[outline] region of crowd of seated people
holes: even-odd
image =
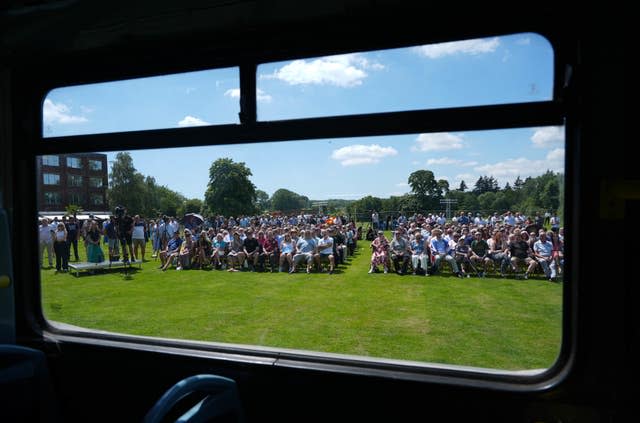
[[[388,240],[380,229],[371,242],[371,259],[369,273],[378,272],[381,266],[387,274],[391,269],[401,275],[409,273],[428,276],[442,271],[444,263],[447,263],[453,275],[461,278],[473,276],[485,277],[490,271],[505,278],[509,274],[519,275],[522,271],[522,278],[527,279],[537,273],[552,281],[557,281],[563,271],[564,229],[557,225],[548,230],[543,227],[542,221],[537,223],[519,213],[508,212],[501,216],[495,214],[487,218],[465,214],[443,223],[440,215],[423,216],[415,215],[408,219],[406,223],[400,223],[392,232],[392,239]]]
[[[205,223],[193,229],[184,228],[184,240],[180,235],[180,231],[175,231],[165,246],[158,253],[161,263],[159,269],[166,270],[175,265],[176,270],[189,269],[216,269],[231,272],[245,271],[254,272],[280,272],[295,273],[300,270],[308,273],[325,271],[330,274],[334,273],[338,265],[346,263],[347,257],[355,253],[358,232],[353,223],[343,224],[339,222],[274,226],[265,223],[254,226],[255,220],[250,220],[247,226],[235,225],[230,227],[223,223],[218,229],[211,227],[204,229]],[[239,223],[234,218],[232,222]]]
[[[154,257],[160,259],[160,269],[217,269],[230,271],[313,272],[325,270],[330,274],[356,252],[356,243],[364,238],[371,241],[371,259],[369,273],[394,271],[399,274],[431,275],[449,270],[456,277],[485,276],[489,273],[502,276],[521,273],[524,280],[537,273],[555,282],[563,273],[564,230],[555,215],[549,221],[550,230],[545,229],[540,213],[531,219],[520,213],[507,212],[484,217],[461,212],[452,219],[445,219],[443,213],[393,217],[391,240],[387,239],[382,229],[389,227],[382,218],[375,231],[371,224],[363,237],[363,228],[345,218],[307,215],[277,216],[250,216],[206,218],[202,223],[183,227],[176,218],[163,216],[148,221],[136,215],[133,220],[145,230],[134,256],[144,257],[144,243],[151,241]],[[94,254],[101,234],[109,248],[109,258],[117,247],[110,221],[68,228],[64,242],[55,240],[58,222],[49,223],[43,220],[40,227],[40,263],[45,251],[50,253],[50,267],[55,251],[56,267],[66,271],[71,245],[69,239],[82,238]]]

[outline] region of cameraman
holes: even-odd
[[[133,218],[125,212],[128,212],[124,206],[117,206],[115,210],[115,216],[117,233],[123,252],[123,262],[128,262],[130,257],[135,261],[135,257],[133,253],[132,239],[133,223]]]

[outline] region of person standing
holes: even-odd
[[[117,233],[117,228],[116,221],[114,216],[110,216],[108,222],[104,228],[104,238],[108,238],[108,247],[109,261],[114,261],[119,260],[119,241]]]
[[[132,237],[133,251],[133,260],[140,260],[145,261],[146,239],[146,226],[145,221],[141,219],[139,215],[135,215],[133,219]]]
[[[128,263],[130,258],[135,259],[132,244],[133,218],[127,214],[126,208],[119,205],[116,209],[116,223],[118,235],[123,252],[123,262]]]
[[[92,220],[89,224],[89,228],[86,239],[87,241],[87,252],[88,262],[93,263],[100,263],[104,260],[104,256],[100,242],[101,236],[101,232],[99,227],[96,221]]]
[[[67,236],[67,232],[64,223],[60,222],[62,223],[58,223],[57,227],[54,233],[54,239],[53,237],[55,256],[56,254],[56,272],[64,272],[68,271],[68,259]]]
[[[39,262],[41,269],[43,266],[44,250],[46,249],[48,257],[49,268],[53,267],[53,258],[54,254],[53,247],[53,232],[51,227],[47,218],[43,218],[39,227]]]
[[[75,216],[71,216],[65,225],[67,232],[69,248],[69,255],[71,252],[71,247],[73,247],[74,256],[76,262],[79,261],[78,246],[79,231],[79,227],[78,222]]]

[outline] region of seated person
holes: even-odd
[[[337,264],[344,264],[347,253],[346,240],[346,236],[343,232],[340,227],[335,227],[330,229],[329,230],[329,235],[334,241],[334,254],[335,260]]]
[[[533,250],[535,260],[539,263],[549,281],[555,281],[557,276],[557,271],[556,262],[553,256],[553,244],[547,237],[547,233],[542,229],[539,234],[539,238],[534,245]]]
[[[444,260],[449,263],[452,269],[453,273],[459,277],[463,275],[459,272],[457,264],[454,258],[451,254],[448,243],[442,238],[442,230],[436,227],[432,232],[432,238],[430,242],[430,248],[432,256],[434,259],[434,272],[438,272],[441,261]]]
[[[378,235],[371,244],[372,253],[371,260],[371,264],[370,269],[368,273],[374,273],[377,269],[377,265],[383,265],[384,269],[384,273],[388,273],[388,269],[389,261],[388,257],[389,243],[384,235],[383,231],[378,231]]]
[[[306,264],[306,272],[310,273],[311,269],[317,249],[317,244],[315,239],[312,235],[312,231],[308,229],[304,231],[304,237],[299,238],[296,245],[296,253],[293,258],[293,265],[288,273],[294,273],[296,268],[300,263],[305,262]]]
[[[241,269],[245,259],[245,255],[244,251],[243,242],[238,231],[237,230],[230,234],[229,237],[227,259],[228,263],[228,267],[227,271],[231,272],[235,272]]]
[[[261,255],[262,267],[264,268],[267,261],[269,263],[270,271],[274,273],[278,262],[278,243],[276,239],[272,230],[267,230],[265,239],[262,244],[262,251]]]
[[[420,274],[424,273],[425,276],[428,276],[428,264],[429,260],[428,253],[425,241],[420,230],[416,230],[414,238],[410,244],[411,259],[413,268],[413,272],[414,276],[416,273]]]
[[[374,231],[372,227],[369,227],[366,234],[365,239],[371,241],[373,241],[375,237],[375,235]]]
[[[489,251],[488,256],[493,262],[495,266],[499,266],[501,276],[504,276],[505,268],[508,263],[507,254],[506,252],[507,248],[507,242],[503,238],[503,232],[497,229],[493,231],[493,236],[486,241],[489,246]]]
[[[212,245],[211,241],[208,236],[206,231],[202,230],[196,242],[195,248],[194,261],[194,265],[202,269],[203,268],[208,265],[210,257],[212,253]]]
[[[536,262],[532,257],[532,252],[527,242],[523,240],[519,232],[514,232],[512,241],[508,243],[508,249],[507,253],[513,270],[516,273],[518,264],[523,263],[528,266],[524,276],[527,280],[529,275],[536,267]]]
[[[248,264],[249,270],[253,272],[256,271],[256,267],[261,253],[261,247],[258,239],[253,236],[253,230],[249,228],[246,232],[246,237],[243,242],[243,251]]]
[[[485,277],[486,273],[487,265],[493,262],[489,256],[489,252],[490,248],[486,240],[484,240],[480,231],[477,231],[474,235],[474,239],[471,243],[471,252],[470,259],[479,270],[482,263],[482,270],[481,275]]]
[[[473,264],[469,258],[471,250],[470,246],[465,242],[465,237],[454,235],[454,239],[456,240],[456,244],[455,248],[454,255],[455,260],[458,265],[463,276],[470,277],[469,270],[474,268]]]
[[[160,254],[161,265],[160,267],[164,272],[171,265],[174,258],[177,258],[180,252],[180,248],[183,241],[180,237],[179,231],[175,231],[172,237],[168,242],[166,248],[161,251]]]
[[[224,241],[224,237],[222,233],[218,233],[213,241],[212,246],[212,251],[210,256],[212,265],[215,268],[226,268],[227,246],[227,242]]]
[[[291,237],[290,233],[286,233],[280,244],[280,250],[281,250],[279,262],[279,271],[281,272],[285,271],[283,267],[285,262],[287,262],[289,270],[293,269],[293,255],[295,251],[295,245]]]
[[[322,228],[321,233],[321,237],[318,242],[317,249],[317,253],[315,256],[317,264],[320,268],[323,262],[329,262],[329,274],[333,274],[335,267],[334,244],[334,239],[330,237],[328,231]]]
[[[194,241],[190,230],[185,228],[184,234],[185,240],[182,242],[178,256],[178,264],[176,270],[188,269],[191,267],[192,255],[194,251],[195,242]]]
[[[404,236],[404,230],[398,229],[394,232],[394,236],[390,244],[391,258],[394,264],[395,272],[401,275],[406,274],[411,255],[409,248],[409,243]]]

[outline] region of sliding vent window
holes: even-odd
[[[546,39],[536,34],[526,33],[515,35],[466,40],[404,48],[320,57],[265,64],[258,67],[257,92],[258,118],[263,121],[285,119],[398,111],[545,101],[552,99],[553,76],[553,50]]]
[[[174,128],[238,123],[239,103],[239,68],[226,68],[203,71],[60,88],[50,91],[43,103],[43,136],[47,137],[107,133],[141,130]]]

